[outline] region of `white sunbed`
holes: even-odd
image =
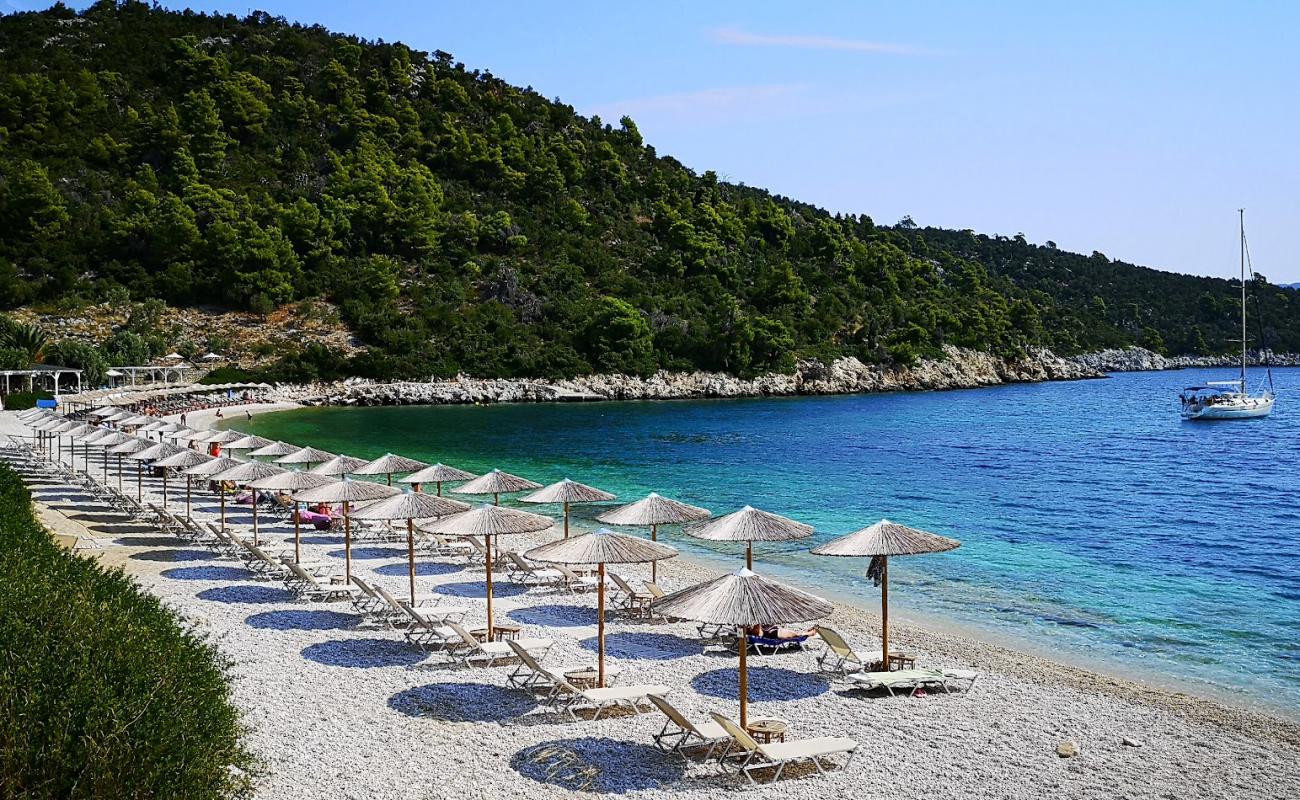
[[[729,760],[734,760],[736,773],[743,773],[751,783],[756,783],[753,772],[770,767],[774,772],[770,782],[774,783],[779,780],[786,765],[804,761],[812,762],[820,775],[828,774],[823,761],[829,762],[831,756],[847,754],[848,758],[840,769],[847,769],[857,751],[858,743],[852,739],[830,736],[764,744],[760,744],[734,722],[719,713],[711,713],[715,722],[726,731],[731,740],[718,761],[722,769],[727,772]],[[738,750],[738,758],[732,759],[732,750]]]

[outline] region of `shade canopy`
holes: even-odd
[[[179,441],[199,440],[212,432],[187,428],[182,428],[165,435],[169,438]]]
[[[340,476],[356,472],[358,468],[365,466],[367,462],[363,459],[353,457],[345,455],[336,455],[314,467],[310,471],[318,475],[331,476]]]
[[[644,563],[674,557],[679,553],[675,548],[638,537],[614,532],[605,527],[567,539],[562,539],[535,547],[525,554],[527,558],[538,562],[569,564],[613,564]]]
[[[216,475],[242,463],[234,459],[226,457],[217,457],[209,461],[198,464],[192,467],[183,470],[183,474],[199,476],[212,476]]]
[[[145,425],[155,421],[156,418],[146,415],[137,415],[124,419],[120,420],[119,424],[125,426],[136,427]]]
[[[156,444],[147,440],[132,437],[130,440],[109,448],[108,452],[117,455],[126,456],[150,448]]]
[[[233,441],[226,443],[226,449],[235,450],[253,450],[264,447],[273,443],[270,439],[250,434]]]
[[[819,555],[853,557],[900,556],[944,552],[960,547],[959,541],[882,519],[867,527],[835,539],[813,548],[812,553]]]
[[[82,438],[81,443],[98,447],[109,446],[106,442],[113,444],[119,443],[116,439],[120,432],[108,428],[104,428],[99,430],[96,434]]]
[[[454,493],[474,495],[511,493],[521,491],[541,488],[542,484],[496,469],[470,481],[453,490]]]
[[[213,475],[212,479],[218,481],[228,481],[242,485],[250,482],[286,471],[282,468],[269,463],[254,461],[239,462],[225,471]]]
[[[276,441],[251,451],[248,455],[256,457],[277,457],[286,456],[297,452],[302,449],[298,446],[282,442]]]
[[[78,440],[102,433],[103,429],[95,425],[81,424],[76,427],[64,430],[62,434],[68,436],[74,440]]]
[[[171,456],[183,450],[181,448],[169,443],[155,443],[151,446],[127,455],[128,458],[141,461],[150,461]]]
[[[545,531],[555,524],[552,518],[516,509],[492,505],[482,505],[467,511],[420,525],[422,530],[445,535],[482,537]]]
[[[663,497],[656,493],[651,493],[645,498],[613,509],[598,516],[599,521],[608,524],[634,526],[644,526],[666,524],[678,524],[697,521],[709,518],[712,513],[706,509]]]
[[[213,457],[197,451],[186,448],[176,453],[160,459],[155,462],[155,466],[168,468],[185,469],[211,461]]]
[[[309,472],[292,470],[282,470],[250,481],[247,485],[251,488],[262,490],[278,490],[290,492],[295,492],[318,487],[336,482],[333,478],[313,474]]]
[[[779,515],[746,506],[728,515],[686,527],[685,533],[695,538],[712,541],[752,542],[761,541],[782,541],[810,537],[813,533],[813,527]]]
[[[478,477],[472,473],[439,463],[437,463],[399,479],[400,482],[416,484],[450,482],[471,480]]]
[[[612,500],[617,496],[613,494],[566,478],[560,481],[544,487],[520,499],[521,502],[541,504],[577,503],[602,502]]]
[[[107,435],[96,439],[91,442],[94,446],[109,448],[131,441],[136,441],[137,438],[122,432],[114,431]]]
[[[89,415],[97,417],[106,417],[120,410],[117,406],[102,406],[94,409],[89,412]]]
[[[291,464],[320,464],[334,458],[334,454],[310,446],[301,448],[279,458],[275,459],[276,463]]]
[[[364,475],[386,475],[397,473],[412,472],[429,466],[424,462],[391,453],[387,453],[351,471],[355,474]]]
[[[246,434],[233,430],[221,430],[213,433],[199,440],[205,443],[223,445],[244,438]]]
[[[745,627],[782,624],[820,619],[832,613],[833,605],[824,599],[742,568],[704,583],[683,589],[653,601],[652,608],[665,616],[676,617],[713,624]]]
[[[312,503],[349,503],[374,500],[397,494],[398,490],[381,484],[364,481],[356,481],[346,478],[316,487],[305,489],[293,495],[293,500]]]
[[[104,421],[117,422],[129,418],[134,415],[129,411],[123,408],[117,408],[108,415],[101,418]]]
[[[431,495],[407,491],[381,499],[351,513],[353,519],[370,520],[395,520],[422,519],[447,516],[461,513],[470,510],[471,506],[463,502]]]

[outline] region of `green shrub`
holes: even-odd
[[[198,383],[205,385],[213,385],[227,383],[237,383],[258,382],[262,381],[262,373],[229,366],[221,366],[207,373]]]
[[[210,644],[186,629],[158,599],[141,591],[120,569],[106,569],[96,561],[59,548],[34,517],[28,492],[10,466],[0,466],[0,691],[0,798],[227,798],[247,793],[251,757],[241,744],[242,729],[227,680],[228,661]]]
[[[4,396],[4,408],[7,410],[15,411],[33,408],[38,400],[47,399],[54,399],[51,393],[43,391],[34,391],[32,392],[14,392]]]

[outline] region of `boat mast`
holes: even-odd
[[[1239,227],[1241,271],[1241,324],[1242,328],[1241,385],[1241,391],[1243,395],[1247,392],[1247,347],[1246,290],[1244,218],[1244,209],[1239,209]]]

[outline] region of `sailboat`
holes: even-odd
[[[1187,387],[1180,396],[1182,410],[1181,415],[1184,420],[1216,420],[1261,418],[1269,416],[1274,406],[1275,397],[1271,387],[1256,395],[1249,394],[1247,382],[1247,343],[1246,276],[1247,250],[1244,229],[1244,210],[1239,208],[1241,264],[1241,359],[1240,376],[1238,380],[1209,382],[1203,385]]]

